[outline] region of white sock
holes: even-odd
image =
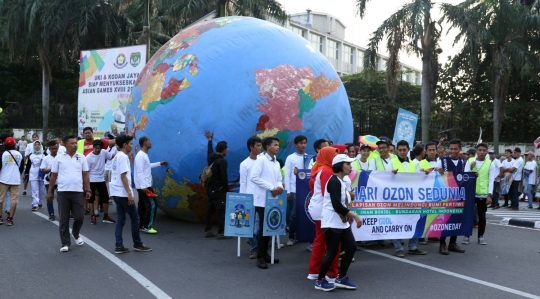
[[[94,215],[99,215],[99,211],[98,210],[94,210]]]

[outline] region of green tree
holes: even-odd
[[[442,4],[442,9],[444,16],[443,21],[450,21],[451,27],[459,30],[455,42],[463,42],[462,50],[452,59],[452,67],[455,74],[461,71],[471,74],[477,74],[482,64],[487,66],[486,74],[490,81],[493,104],[493,141],[497,152],[504,114],[505,103],[508,99],[509,88],[513,72],[521,81],[538,75],[540,67],[540,61],[538,55],[540,40],[539,34],[540,18],[538,14],[540,7],[540,1],[535,1],[534,7],[524,4],[519,1],[500,0],[496,1],[488,0],[468,0],[458,5]]]
[[[79,58],[79,50],[84,48],[116,46],[126,39],[130,32],[129,22],[118,11],[118,7],[105,0],[75,0],[65,1],[43,0],[0,0],[2,30],[0,38],[2,45],[9,53],[11,59],[29,65],[39,65],[42,79],[42,99],[43,135],[47,136],[49,124],[49,109],[50,85],[52,81],[52,68],[63,68],[68,66]]]
[[[429,141],[429,130],[432,98],[434,97],[438,79],[438,55],[443,51],[437,47],[440,36],[440,30],[437,26],[437,22],[432,19],[431,11],[434,3],[430,0],[412,0],[383,22],[371,37],[365,54],[364,69],[375,69],[377,64],[377,51],[380,44],[386,36],[387,41],[386,48],[390,56],[386,66],[387,70],[387,93],[390,99],[397,97],[400,69],[399,56],[400,50],[415,54],[422,57],[421,112],[422,143]],[[364,16],[366,9],[366,3],[371,0],[356,0],[360,17]]]

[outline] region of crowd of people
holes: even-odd
[[[520,190],[528,197],[530,209],[538,176],[537,166],[532,152],[527,153],[528,164],[524,165],[520,149],[507,150],[505,162],[497,159],[494,151],[488,151],[487,143],[479,143],[473,148],[463,153],[461,140],[453,139],[448,142],[448,151],[443,144],[444,139],[424,144],[417,144],[411,149],[407,141],[402,140],[394,144],[386,136],[381,136],[376,144],[361,144],[357,146],[352,143],[334,145],[332,141],[323,139],[316,140],[313,144],[316,155],[312,157],[306,155],[307,137],[299,135],[294,138],[296,151],[287,157],[284,163],[278,160],[279,139],[272,137],[263,138],[251,137],[247,140],[248,157],[240,164],[240,193],[253,194],[256,211],[254,236],[248,241],[251,246],[249,258],[257,260],[256,265],[262,269],[267,269],[271,258],[268,254],[269,238],[263,236],[264,211],[267,191],[271,191],[274,197],[286,190],[288,203],[287,224],[289,238],[286,245],[295,245],[296,195],[296,176],[299,169],[311,169],[310,187],[313,194],[308,208],[315,225],[315,238],[308,248],[311,252],[307,279],[315,280],[315,289],[329,291],[338,288],[355,289],[356,285],[347,278],[347,270],[353,259],[357,245],[385,246],[384,240],[355,242],[348,219],[352,217],[359,228],[362,223],[360,217],[349,209],[349,203],[355,199],[353,189],[358,185],[358,176],[350,180],[351,170],[362,171],[416,172],[429,174],[434,171],[441,173],[451,172],[455,175],[465,172],[475,172],[477,177],[475,193],[475,225],[477,229],[477,244],[488,245],[485,238],[486,224],[486,212],[488,208],[499,209],[499,198],[506,200],[503,206],[514,210],[518,207]],[[207,131],[208,145],[208,164],[212,169],[212,184],[207,190],[209,199],[205,237],[227,238],[223,234],[223,221],[218,221],[218,234],[212,233],[210,219],[215,212],[220,220],[224,220],[226,192],[231,191],[228,186],[226,156],[228,149],[224,141],[218,141],[215,154],[212,147],[212,135]],[[407,252],[403,248],[404,240],[391,240],[397,257],[404,258],[406,254],[427,255],[427,251],[419,249],[417,244],[426,244],[427,240],[414,238],[407,241]],[[466,252],[457,243],[457,236],[451,236],[448,243],[445,237],[433,239],[439,243],[439,253],[446,256],[451,252],[462,253]],[[514,180],[506,191],[502,190],[500,181],[508,175]],[[469,245],[471,236],[463,236],[462,244]],[[523,174],[527,174],[527,181],[520,187]]]
[[[167,165],[167,161],[151,163],[147,154],[152,146],[150,138],[146,137],[139,138],[139,150],[134,158],[132,157],[133,139],[131,135],[123,134],[116,136],[107,133],[107,138],[95,138],[92,127],[85,127],[83,131],[83,139],[68,135],[62,139],[58,138],[42,143],[36,134],[32,134],[32,142],[28,143],[24,135],[18,142],[9,134],[0,134],[0,155],[2,159],[0,166],[0,225],[4,223],[3,214],[7,215],[6,221],[8,226],[14,225],[14,217],[18,202],[19,186],[24,182],[22,196],[27,196],[27,185],[30,181],[32,201],[31,211],[42,209],[45,200],[50,221],[57,221],[54,207],[55,193],[58,206],[61,252],[69,251],[72,238],[79,247],[85,244],[80,234],[85,215],[90,215],[90,225],[97,225],[97,219],[102,212],[102,223],[115,224],[115,254],[130,252],[124,245],[122,231],[128,214],[131,221],[131,232],[134,250],[145,252],[152,250],[141,241],[140,232],[154,234],[158,231],[153,227],[157,207],[156,196],[152,188],[151,168]],[[109,206],[112,202],[116,207],[117,221],[109,216]],[[134,203],[134,187],[139,197],[138,207]],[[69,219],[73,219],[72,231],[69,230]],[[132,164],[135,170],[131,175]]]
[[[500,161],[485,143],[478,143],[474,149],[463,152],[460,139],[449,140],[447,152],[442,140],[416,145],[411,149],[407,141],[402,140],[394,144],[382,135],[375,144],[337,144],[325,139],[316,140],[313,144],[316,155],[312,157],[306,153],[308,141],[306,136],[299,135],[294,138],[295,152],[289,155],[284,162],[277,158],[280,148],[280,140],[275,137],[260,138],[252,135],[247,141],[248,156],[240,165],[239,192],[253,195],[255,209],[253,237],[249,239],[250,249],[249,258],[256,260],[257,268],[268,269],[271,258],[268,252],[271,240],[263,234],[267,190],[275,197],[286,191],[288,204],[287,215],[288,247],[296,244],[296,177],[300,169],[311,169],[310,187],[312,195],[308,210],[315,223],[315,238],[308,248],[311,252],[307,278],[315,281],[315,289],[329,291],[336,288],[355,289],[356,285],[349,280],[347,271],[354,258],[357,245],[385,246],[384,240],[355,242],[350,223],[360,228],[362,221],[349,205],[355,198],[354,188],[358,186],[358,176],[349,177],[352,171],[420,172],[428,174],[434,171],[441,173],[476,172],[475,221],[478,245],[488,245],[485,237],[487,208],[500,209],[499,200],[504,200],[503,208],[518,209],[520,192],[526,196],[531,209],[538,180],[538,168],[533,152],[526,153],[526,162],[521,156],[520,148],[506,150],[504,159]],[[56,220],[53,202],[57,193],[61,252],[70,251],[71,237],[79,247],[85,243],[80,234],[85,215],[90,215],[90,225],[96,225],[101,212],[103,223],[115,224],[115,254],[130,252],[123,242],[122,231],[128,214],[130,220],[133,248],[137,251],[152,251],[142,241],[140,232],[155,234],[156,196],[152,187],[152,168],[167,165],[167,161],[151,163],[147,153],[153,147],[149,137],[140,137],[138,153],[133,157],[133,136],[126,134],[95,138],[91,127],[83,129],[83,138],[67,136],[42,143],[34,133],[31,144],[23,137],[17,142],[8,134],[0,134],[0,224],[4,223],[2,216],[6,213],[8,227],[13,225],[18,202],[19,186],[24,183],[23,197],[30,181],[32,201],[30,209],[36,211],[42,208],[45,200],[50,221]],[[231,239],[224,234],[226,193],[230,192],[227,161],[228,145],[225,141],[217,142],[214,152],[213,133],[206,131],[205,136],[208,141],[207,159],[210,176],[206,185],[208,200],[205,223],[205,238]],[[397,257],[404,258],[406,254],[427,255],[427,251],[419,249],[418,244],[426,244],[426,239],[407,239],[407,250],[403,249],[405,240],[391,240]],[[451,236],[447,246],[445,237],[439,238],[439,253],[445,255],[465,252],[457,243],[457,236]],[[117,220],[109,216],[109,206],[112,202],[116,206]],[[217,218],[217,234],[212,231],[214,214]],[[471,236],[463,236],[461,244],[469,244]],[[134,187],[139,197],[138,207],[135,206]],[[73,219],[72,233],[69,229],[69,219]]]

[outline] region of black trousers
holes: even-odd
[[[457,236],[451,236],[450,239],[450,243],[448,244],[455,244],[457,241]],[[446,237],[440,237],[440,242],[441,246],[442,244],[446,244]]]
[[[475,202],[477,206],[479,221],[478,226],[478,237],[482,237],[484,235],[486,227],[486,215],[487,209],[486,198],[475,198]]]
[[[206,224],[205,228],[205,232],[212,230],[212,217],[216,212],[217,218],[218,230],[217,234],[224,234],[225,205],[226,207],[226,192],[221,191],[217,190],[208,189],[207,192],[208,198],[208,202],[206,212],[205,224]]]
[[[257,235],[257,258],[259,259],[268,256],[268,245],[270,241],[270,237],[268,236],[263,236],[263,228],[265,217],[265,208],[263,207],[255,207],[256,212],[258,216],[259,224]]]
[[[137,189],[139,200],[137,209],[140,220],[140,228],[146,228],[148,229],[152,227],[154,222],[157,211],[157,206],[155,199],[147,197],[146,192],[141,189]],[[148,187],[147,189],[154,192],[152,188]]]
[[[357,248],[356,243],[351,229],[350,227],[346,229],[322,228],[325,232],[326,244],[327,251],[321,263],[318,280],[320,280],[324,278],[337,254],[340,254],[340,249],[345,252],[341,258],[338,278],[341,278],[347,275],[347,271],[351,263]]]

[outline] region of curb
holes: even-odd
[[[540,221],[525,220],[518,218],[505,218],[500,221],[500,224],[506,225],[510,225],[524,227],[539,229],[540,229]]]

